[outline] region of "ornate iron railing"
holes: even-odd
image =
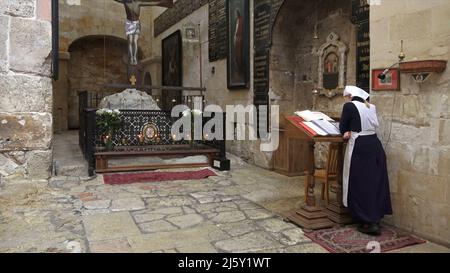
[[[186,140],[177,141],[173,139],[171,132],[172,124],[180,117],[171,117],[170,112],[149,110],[121,110],[120,117],[121,125],[112,136],[113,145],[118,149],[122,150],[127,148],[134,149],[141,147],[144,149],[170,149],[174,146],[179,145],[193,144],[194,147],[197,144],[204,144],[216,148],[220,150],[220,157],[225,157],[225,140],[198,140],[193,142]],[[89,175],[93,175],[95,168],[95,160],[94,156],[95,152],[105,146],[104,139],[106,133],[97,127],[97,122],[100,116],[96,115],[96,109],[86,108],[80,112],[80,146],[83,152],[85,158],[89,164]],[[144,127],[150,124],[155,125],[158,136],[151,140],[142,141]],[[202,129],[205,123],[213,117],[202,117]],[[225,128],[223,128],[223,134],[225,137]],[[225,117],[225,113],[219,114]]]

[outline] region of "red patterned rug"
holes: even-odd
[[[427,242],[392,227],[384,226],[381,227],[381,236],[371,236],[358,232],[356,226],[347,226],[345,227],[314,231],[309,233],[305,233],[306,236],[332,253],[357,253],[386,252],[412,245],[425,243]]]
[[[137,183],[154,182],[164,181],[183,180],[192,180],[203,179],[212,176],[217,176],[217,174],[211,170],[207,169],[195,171],[171,172],[155,172],[133,173],[109,174],[103,175],[104,183],[112,185],[125,184]]]

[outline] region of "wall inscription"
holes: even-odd
[[[226,4],[226,0],[209,0],[209,26],[208,30],[209,40],[209,61],[213,62],[227,57],[228,47],[228,28],[227,19]]]
[[[253,26],[254,33],[254,75],[253,79],[254,83],[254,105],[269,105],[269,96],[268,96],[270,80],[269,81],[270,49],[272,42],[272,29],[279,11],[284,1],[285,0],[254,0],[254,28]]]
[[[352,19],[353,23],[357,25],[357,86],[369,92],[370,86],[370,24],[369,22],[370,6],[367,0],[352,0]]]

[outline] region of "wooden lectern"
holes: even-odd
[[[302,126],[297,116],[289,116],[284,118],[286,121],[284,130],[290,134],[295,134],[297,138],[301,139],[307,143],[308,150],[306,160],[306,168],[305,173],[308,187],[307,190],[306,204],[299,209],[287,212],[285,216],[286,219],[304,228],[313,230],[327,228],[334,226],[336,224],[346,224],[351,222],[351,217],[349,216],[347,208],[344,207],[342,201],[342,178],[343,156],[343,145],[344,141],[342,136],[323,136],[315,135],[306,128]],[[313,177],[314,171],[314,154],[315,144],[320,142],[335,143],[339,143],[338,160],[339,164],[338,185],[334,186],[333,192],[335,192],[338,200],[330,203],[327,208],[321,208],[317,206],[314,191],[315,185]]]

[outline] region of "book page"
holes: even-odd
[[[304,110],[306,111],[299,111],[295,112],[296,115],[302,118],[306,121],[309,122],[315,120],[319,120],[324,119],[322,120],[334,121],[330,117],[325,114],[321,112],[313,112],[309,110]]]
[[[319,127],[328,134],[331,135],[340,135],[340,132],[330,121],[326,120],[316,120],[312,121],[312,123]]]
[[[303,122],[303,123],[314,131],[319,135],[323,136],[327,136],[328,134],[323,130],[319,127],[317,126],[312,122]]]

